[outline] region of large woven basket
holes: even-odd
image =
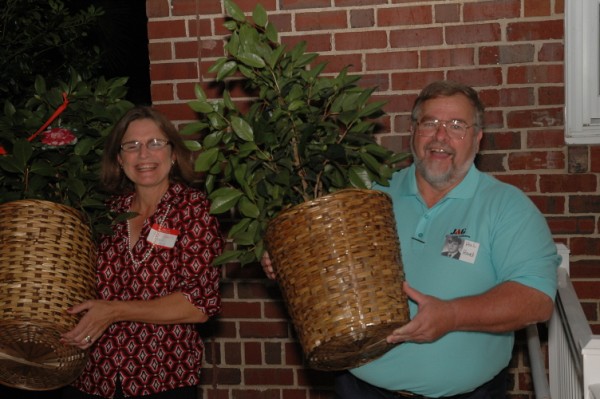
[[[407,323],[409,319],[408,301],[402,287],[404,277],[399,244],[391,200],[387,194],[372,190],[347,189],[296,206],[282,213],[269,223],[265,240],[281,290],[309,366],[321,370],[341,370],[356,367],[379,357],[393,347],[384,340],[393,330]]]
[[[60,341],[60,334],[68,331],[77,323],[77,316],[67,315],[67,309],[76,304],[95,297],[95,249],[89,228],[82,222],[81,216],[75,209],[47,201],[33,200],[21,200],[0,205],[0,383],[13,387],[30,390],[50,390],[69,384],[80,374],[87,359],[87,352],[71,346],[63,345]]]

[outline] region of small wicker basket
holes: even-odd
[[[265,240],[282,293],[309,366],[321,370],[342,370],[359,366],[380,356],[393,347],[384,340],[391,332],[409,321],[408,301],[402,287],[404,277],[399,244],[391,200],[387,194],[373,190],[346,189],[296,206],[283,212],[269,223]]]
[[[59,341],[61,333],[68,332],[76,323],[79,317],[70,315],[66,312],[69,307],[95,296],[95,249],[90,230],[83,222],[80,213],[72,208],[43,200],[21,200],[0,205],[0,383],[17,388],[31,390],[47,390],[59,388],[72,382],[81,372],[87,360],[87,352],[71,346],[64,345]]]

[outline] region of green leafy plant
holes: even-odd
[[[9,99],[15,104],[23,103],[31,96],[36,75],[43,75],[50,86],[60,79],[64,80],[68,79],[68,68],[75,68],[85,80],[98,75],[101,61],[101,50],[93,41],[91,33],[98,22],[98,18],[103,15],[103,10],[93,6],[75,10],[69,9],[62,0],[41,1],[37,0],[3,0],[0,10],[0,90],[0,98]],[[76,2],[69,2],[74,7]]]
[[[42,199],[70,206],[84,213],[95,237],[101,233],[109,233],[113,218],[104,205],[105,194],[99,191],[99,171],[104,140],[112,126],[132,104],[123,99],[127,93],[126,78],[106,79],[100,75],[101,52],[91,36],[104,10],[93,6],[71,10],[60,0],[6,0],[0,6],[0,35],[2,43],[0,47],[0,203],[21,199]],[[73,2],[68,3],[72,6],[78,6]]]
[[[200,86],[196,87],[196,99],[188,104],[199,116],[199,120],[186,126],[181,132],[185,135],[202,134],[202,140],[187,140],[190,149],[200,151],[195,164],[196,170],[206,175],[206,189],[212,202],[211,212],[215,215],[233,211],[235,222],[227,233],[235,245],[235,250],[227,251],[215,262],[220,264],[236,259],[243,265],[258,260],[264,251],[263,237],[269,222],[284,209],[345,188],[371,188],[374,182],[385,186],[398,163],[408,154],[395,154],[376,143],[373,134],[377,126],[376,119],[382,115],[383,101],[370,101],[374,89],[358,87],[359,76],[350,76],[345,69],[335,76],[324,76],[325,63],[316,63],[317,53],[306,53],[306,43],[301,43],[290,49],[279,43],[277,30],[268,20],[265,9],[259,4],[254,8],[251,22],[234,2],[225,0],[225,8],[229,18],[225,25],[231,32],[225,47],[227,56],[216,61],[209,71],[215,73],[217,82],[243,82],[247,91],[256,98],[244,113],[226,88],[221,99],[209,100]]]
[[[47,89],[45,80],[39,75],[35,81],[35,94],[19,108],[6,99],[3,105],[3,113],[0,117],[0,203],[22,199],[42,199],[70,206],[83,212],[86,216],[94,234],[109,233],[112,216],[104,206],[105,195],[98,188],[100,162],[104,140],[115,123],[132,104],[122,99],[127,91],[125,86],[126,78],[83,80],[74,70],[68,82],[59,82],[53,87]]]

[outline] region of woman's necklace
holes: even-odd
[[[156,244],[152,243],[150,247],[139,262],[135,260],[132,250],[131,229],[130,222],[128,219],[127,224],[128,248],[128,252],[131,260],[134,266],[138,267],[142,264],[148,259],[152,252]],[[171,209],[172,204],[169,204],[165,212],[160,219],[158,223],[158,229],[160,230],[163,226],[165,220]]]

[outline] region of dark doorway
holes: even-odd
[[[103,54],[102,63],[102,74],[107,77],[114,77],[127,76],[129,80],[127,85],[129,89],[127,99],[137,105],[151,105],[150,83],[147,22],[146,7],[146,0],[70,0],[70,6],[79,8],[91,5],[101,8],[106,12],[100,18],[97,30],[92,40],[99,45]]]

